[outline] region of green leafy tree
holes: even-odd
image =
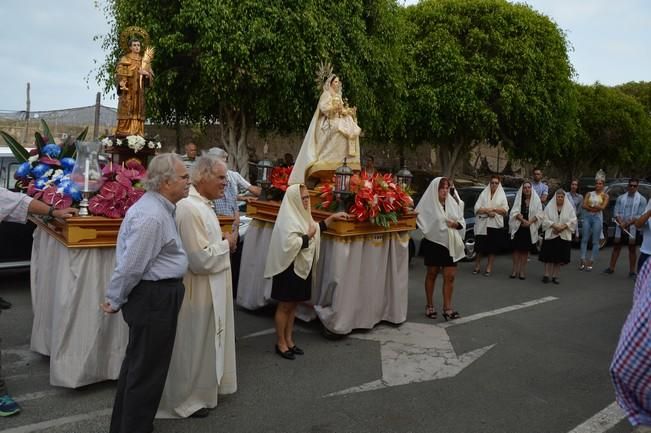
[[[640,82],[630,82],[616,86],[616,88],[620,90],[624,93],[635,98],[639,102],[644,106],[648,114],[651,116],[651,82],[646,82],[642,81]]]
[[[315,109],[318,93],[313,79],[317,64],[328,59],[344,82],[344,91],[351,104],[358,106],[359,122],[368,137],[387,139],[404,134],[404,109],[401,103],[405,93],[401,59],[404,55],[400,45],[402,28],[396,0],[345,0],[334,2],[314,0],[171,0],[162,2],[155,0],[111,0],[103,6],[113,25],[111,31],[102,41],[109,52],[100,77],[108,86],[113,85],[114,66],[119,53],[116,40],[120,30],[131,25],[137,25],[147,29],[156,48],[153,68],[156,74],[154,85],[148,94],[148,115],[152,120],[170,125],[195,124],[203,125],[218,124],[221,128],[221,144],[236,160],[242,174],[246,175],[248,168],[247,133],[254,127],[261,131],[298,132],[305,130]]]
[[[571,164],[567,168],[570,173],[577,175],[584,173],[593,173],[600,168],[607,168],[616,172],[621,171],[627,174],[647,175],[651,156],[651,120],[645,107],[633,97],[626,94],[617,88],[608,87],[598,84],[588,86],[576,84],[578,104],[576,135],[571,146],[568,146],[558,160]]]
[[[425,0],[405,10],[409,30],[407,47],[413,62],[409,76],[409,134],[413,142],[431,143],[435,148],[444,174],[450,175],[473,147],[484,141],[493,144],[501,142],[513,157],[534,161],[545,160],[565,142],[574,114],[572,83],[573,70],[567,55],[568,44],[562,31],[547,17],[522,4],[511,4],[504,0]]]

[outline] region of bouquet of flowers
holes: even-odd
[[[354,195],[352,202],[347,207],[347,211],[354,216],[359,222],[369,221],[373,224],[388,228],[392,223],[396,223],[399,216],[410,212],[413,207],[413,201],[409,194],[396,184],[391,174],[377,174],[369,175],[364,171],[362,173],[353,175],[351,179],[351,190]],[[335,198],[334,187],[332,183],[326,183],[316,188],[320,193],[321,203],[317,205],[317,208],[334,211],[337,206]]]
[[[123,218],[128,210],[145,192],[140,182],[146,174],[144,166],[136,159],[129,159],[123,166],[110,164],[104,166],[102,170],[105,182],[96,195],[91,198],[89,202],[89,212],[94,215],[101,216],[105,216],[109,218]]]
[[[154,139],[147,139],[141,136],[135,135],[130,135],[123,139],[115,137],[106,137],[101,140],[101,142],[105,149],[110,149],[114,147],[126,146],[131,149],[136,153],[144,148],[146,148],[154,150],[161,149],[162,146],[160,142]]]
[[[270,176],[271,186],[269,193],[273,199],[281,201],[288,187],[288,181],[293,168],[293,166],[284,167],[278,166],[273,168]]]
[[[26,190],[27,194],[48,204],[58,209],[71,206],[73,202],[81,201],[82,195],[78,188],[72,181],[70,176],[75,163],[74,155],[75,149],[72,138],[61,145],[55,144],[53,140],[53,135],[45,121],[41,120],[44,133],[35,132],[35,148],[29,151],[22,146],[12,137],[4,132],[1,134],[17,159],[22,162],[14,175],[17,187]],[[83,140],[87,132],[87,128],[76,139]]]

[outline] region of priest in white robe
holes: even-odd
[[[222,197],[226,183],[227,166],[215,156],[207,155],[196,159],[191,171],[192,186],[188,197],[178,203],[175,218],[184,249],[188,256],[189,266],[183,280],[186,290],[182,306],[179,313],[175,344],[163,395],[156,418],[178,418],[208,416],[208,410],[217,406],[219,394],[232,394],[237,390],[236,376],[233,305],[229,251],[236,247],[237,233],[222,233],[218,220],[212,207],[213,200]]]

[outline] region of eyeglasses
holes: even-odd
[[[628,187],[636,188],[640,185],[637,184],[629,184]]]
[[[493,185],[498,185],[499,183],[500,182],[492,181],[489,183]]]

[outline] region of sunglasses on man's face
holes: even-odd
[[[628,187],[636,188],[640,185],[637,184],[629,184]]]

